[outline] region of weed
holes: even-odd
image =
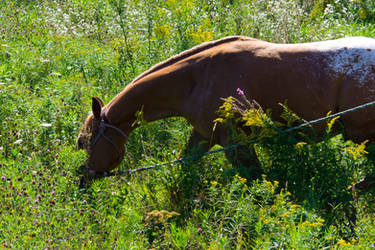
[[[340,136],[330,138],[330,128],[322,142],[314,141],[310,134],[298,141],[293,135],[279,134],[279,124],[269,119],[268,113],[255,104],[254,109],[232,116],[220,116],[218,122],[233,118],[252,127],[252,133],[238,133],[236,139],[241,141],[248,137],[262,139],[255,149],[267,177],[246,181],[222,154],[211,155],[184,165],[171,166],[131,176],[105,178],[94,182],[87,190],[79,189],[79,177],[75,171],[85,162],[85,152],[75,151],[75,140],[81,125],[88,112],[91,96],[100,96],[107,103],[141,72],[158,62],[202,42],[230,35],[245,35],[273,42],[298,42],[313,41],[352,35],[374,36],[374,2],[365,0],[353,1],[247,0],[243,1],[221,0],[163,0],[31,1],[0,1],[0,248],[191,248],[195,249],[220,248],[305,248],[342,247],[346,246],[371,248],[374,237],[374,194],[370,192],[361,196],[353,203],[347,186],[373,171],[373,164],[365,158],[371,158],[371,148],[347,142]],[[142,125],[130,135],[125,159],[120,168],[127,169],[175,159],[182,156],[191,128],[183,118],[173,118]],[[297,122],[299,118],[286,109],[284,115],[286,128]],[[355,210],[358,224],[350,226],[346,216]],[[146,215],[157,214],[174,215],[157,222]],[[224,114],[231,109],[220,110]]]

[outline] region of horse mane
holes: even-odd
[[[231,36],[220,39],[203,43],[192,48],[182,52],[174,56],[151,67],[151,68],[140,75],[133,80],[132,83],[134,83],[138,81],[148,75],[156,71],[171,65],[176,62],[184,59],[196,54],[200,52],[211,48],[222,44],[231,42],[239,40],[253,40],[253,38],[251,38],[240,36]]]

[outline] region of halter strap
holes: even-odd
[[[119,159],[118,160],[119,162],[122,161],[123,157],[121,154],[121,152],[114,142],[108,137],[105,135],[104,134],[105,129],[106,127],[111,128],[115,130],[119,133],[126,139],[128,140],[129,138],[122,130],[115,126],[111,124],[105,122],[104,117],[103,117],[100,122],[99,126],[99,130],[98,134],[95,138],[93,142],[91,143],[91,147],[94,147],[101,136],[107,141],[115,148],[119,155]]]
[[[124,138],[128,140],[129,138],[122,130],[115,126],[108,123],[106,123],[105,124],[104,119],[102,119],[100,126],[107,127],[114,129],[120,133]]]

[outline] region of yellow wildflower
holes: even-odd
[[[343,239],[339,240],[337,243],[337,245],[344,246],[351,246],[351,243],[347,242]]]
[[[211,185],[215,186],[216,185],[219,183],[216,181],[211,181],[211,183],[210,181]]]
[[[189,31],[191,37],[194,43],[195,44],[199,44],[204,42],[213,40],[214,34],[209,30],[203,30],[200,26],[196,31],[192,30]]]
[[[317,218],[316,221],[316,222],[320,223],[324,223],[325,220],[321,218]]]
[[[296,147],[303,147],[301,146],[308,144],[305,142],[298,142],[296,145]]]
[[[265,183],[271,192],[274,193],[274,190],[272,182],[266,180]]]
[[[284,218],[288,216],[289,214],[290,216],[290,212],[287,212],[283,214],[282,213],[281,217]]]
[[[253,108],[248,110],[244,113],[243,118],[242,118],[245,122],[244,126],[250,126],[263,127],[265,126],[263,117],[261,111],[261,109],[257,109]]]
[[[323,226],[323,224],[319,222],[314,222],[316,223],[311,223],[310,226],[313,227],[319,227]]]
[[[297,152],[301,153],[304,146],[305,145],[308,143],[304,142],[298,142],[295,146],[295,148],[299,151]]]
[[[367,140],[366,140],[359,145],[355,147],[347,147],[346,150],[352,155],[354,159],[356,159],[360,157],[362,157],[366,154],[368,154],[369,153],[365,150],[366,146],[366,143],[369,141]]]
[[[312,224],[308,221],[304,221],[301,225],[301,228],[303,228],[307,226],[310,226]]]
[[[331,131],[332,127],[334,124],[336,120],[340,118],[340,116],[337,116],[333,118],[327,122],[327,132],[329,133]],[[332,111],[328,112],[327,116],[329,116],[331,112]]]
[[[171,32],[171,28],[169,24],[170,23],[163,25],[157,25],[154,29],[155,34],[159,39],[163,39],[169,37]]]
[[[247,179],[242,177],[237,174],[236,175],[236,176],[240,182],[241,184],[245,184],[247,180]]]
[[[222,118],[218,118],[213,121],[214,123],[218,122],[219,123],[223,123],[224,121],[224,119]]]
[[[265,182],[268,187],[273,187],[273,186],[272,182],[266,180]]]

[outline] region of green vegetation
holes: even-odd
[[[174,248],[178,249],[269,248],[372,248],[375,240],[374,192],[369,192],[358,196],[354,202],[347,187],[373,171],[374,167],[362,145],[344,141],[340,135],[329,139],[330,129],[334,121],[327,123],[327,138],[319,143],[306,133],[301,141],[296,140],[294,134],[286,135],[257,108],[245,112],[244,120],[255,126],[252,131],[261,132],[261,140],[255,147],[265,174],[258,180],[248,181],[238,173],[222,154],[209,155],[198,161],[156,169],[131,176],[113,177],[96,180],[87,190],[79,189],[76,169],[85,162],[86,153],[76,150],[75,139],[89,111],[92,96],[99,96],[107,103],[135,77],[156,63],[202,42],[230,35],[244,35],[274,42],[304,42],[358,35],[374,37],[375,5],[373,1],[361,0],[266,0],[201,0],[104,0],[30,1],[0,1],[0,244],[0,248]],[[144,125],[132,133],[125,158],[119,169],[128,169],[172,160],[182,155],[191,130],[190,126],[183,118],[173,118]],[[253,135],[245,134],[237,126],[234,130],[240,143]],[[286,123],[290,123],[292,113],[286,109]],[[355,215],[358,223],[353,224]]]

